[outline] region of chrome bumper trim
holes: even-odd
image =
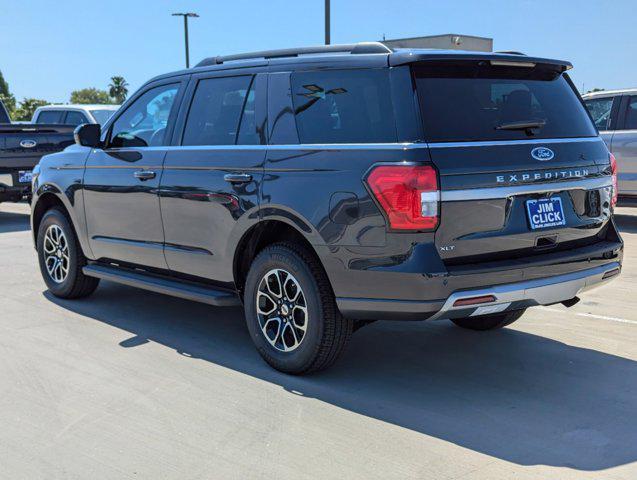
[[[0,184],[2,184],[5,186],[9,187],[13,187],[13,178],[11,174],[0,174]]]
[[[441,201],[459,201],[476,200],[497,199],[506,198],[517,195],[557,192],[569,190],[587,190],[603,188],[612,186],[612,180],[610,176],[605,176],[601,177],[550,183],[535,184],[469,189],[441,191]]]
[[[430,318],[430,320],[443,319],[447,313],[464,310],[468,312],[467,316],[473,316],[478,308],[507,304],[502,310],[506,309],[512,302],[526,301],[533,305],[548,305],[562,302],[573,298],[583,291],[594,288],[617,277],[618,273],[604,280],[604,274],[621,268],[621,263],[613,262],[608,264],[576,272],[545,278],[495,286],[490,288],[475,290],[467,290],[455,292],[447,298],[441,310]],[[488,295],[493,295],[496,299],[495,301],[473,306],[463,306],[453,307],[457,300]],[[484,308],[485,314],[491,313]],[[498,311],[495,307],[492,311]]]

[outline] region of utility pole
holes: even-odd
[[[325,0],[325,43],[326,45],[330,45],[331,41],[330,34],[330,0]]]
[[[186,64],[186,68],[189,68],[189,48],[188,25],[188,17],[198,18],[200,16],[196,13],[189,12],[187,13],[173,13],[172,16],[183,16],[184,22],[185,49]]]

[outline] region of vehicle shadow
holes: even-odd
[[[619,228],[620,232],[633,233],[637,233],[637,216],[630,215],[624,214],[617,214],[617,212],[614,216],[616,223]]]
[[[0,211],[0,234],[3,233],[26,231],[30,229],[30,222],[28,214],[24,214],[9,212]]]
[[[637,461],[637,362],[617,356],[569,345],[539,336],[510,329],[489,333],[464,331],[446,322],[378,322],[357,332],[343,358],[330,371],[306,377],[287,376],[274,371],[261,360],[252,345],[244,324],[242,311],[237,308],[216,308],[104,282],[90,300],[66,301],[44,294],[51,301],[67,309],[132,333],[132,337],[120,343],[123,348],[132,348],[150,341],[159,343],[185,356],[211,362],[278,385],[292,394],[314,398],[353,412],[387,422],[491,456],[521,465],[548,465],[596,471]]]

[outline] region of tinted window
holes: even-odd
[[[172,107],[179,88],[178,84],[171,84],[153,88],[147,91],[134,101],[114,123],[111,132],[111,147],[140,147],[165,145],[166,139],[166,131]]]
[[[585,100],[585,104],[591,115],[596,126],[600,131],[608,129],[611,116],[611,112],[613,103],[613,97],[609,97],[605,98],[600,98]]]
[[[629,130],[633,130],[637,129],[637,96],[630,96],[628,105],[626,113],[624,129]]]
[[[36,124],[61,124],[64,112],[60,110],[43,110],[45,111],[40,111],[36,120]]]
[[[242,145],[253,145],[260,144],[260,138],[257,129],[255,105],[255,82],[253,81],[250,90],[246,99],[244,109],[241,117],[238,137],[237,140],[237,144]]]
[[[370,70],[359,70],[331,71],[297,73],[292,75],[293,102],[300,143],[379,143],[396,141],[396,131],[389,85],[389,73],[388,69]]]
[[[245,103],[252,78],[251,76],[241,76],[206,79],[199,81],[190,109],[186,123],[182,143],[184,145],[230,145],[235,143],[242,111]]]
[[[83,113],[75,111],[69,111],[66,116],[65,123],[67,125],[71,125],[75,126],[86,123],[89,123],[87,118]]]
[[[103,109],[105,110],[90,110],[91,115],[95,118],[96,122],[103,126],[106,122],[115,112],[115,110],[107,110]]]
[[[523,67],[494,66],[471,62],[455,63],[433,63],[415,67],[417,88],[420,101],[426,140],[433,142],[444,141],[512,140],[531,138],[555,138],[595,136],[596,132],[581,102],[567,81],[560,73],[549,67],[538,66],[533,68]],[[531,128],[524,125],[536,125]]]

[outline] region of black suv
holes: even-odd
[[[320,370],[333,363],[356,328],[376,319],[450,319],[461,327],[478,330],[498,329],[518,319],[530,305],[575,304],[579,293],[620,273],[623,246],[612,217],[616,193],[614,163],[565,71],[572,66],[567,62],[517,54],[421,50],[391,50],[381,43],[364,43],[207,58],[194,68],[157,77],[145,84],[105,125],[82,125],[75,132],[77,145],[42,159],[33,179],[32,225],[42,274],[52,294],[66,299],[90,295],[103,279],[215,305],[244,305],[247,326],[260,355],[277,370],[297,374]]]

